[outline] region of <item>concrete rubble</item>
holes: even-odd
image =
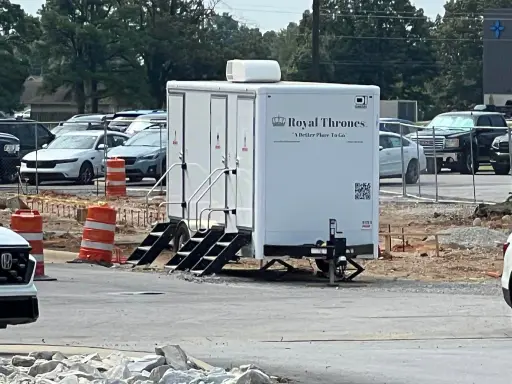
[[[141,358],[133,358],[118,352],[113,353],[103,358],[98,354],[65,356],[58,351],[51,351],[33,352],[26,356],[14,356],[10,359],[0,357],[0,384],[160,384],[271,384],[276,383],[277,378],[269,376],[256,366],[252,365],[245,365],[228,370],[221,368],[204,369],[196,365],[178,345],[166,345],[155,348],[155,354],[145,356]]]

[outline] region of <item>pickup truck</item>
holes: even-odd
[[[438,173],[444,168],[448,168],[452,171],[468,174],[477,172],[481,164],[490,164],[491,148],[495,138],[508,133],[508,126],[503,114],[498,112],[478,111],[465,111],[444,113],[437,116],[422,130],[416,133],[411,133],[407,137],[421,145],[424,149],[427,160],[427,173]]]
[[[38,320],[39,314],[39,310],[37,294],[37,290],[34,284],[34,278],[36,263],[35,258],[30,254],[31,248],[28,242],[21,236],[7,228],[0,226],[0,329],[4,329],[8,326],[32,323]]]

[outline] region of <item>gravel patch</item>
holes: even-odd
[[[58,351],[33,352],[26,356],[15,356],[10,359],[0,358],[0,384],[154,384],[272,384],[281,381],[276,377],[271,377],[254,365],[245,365],[227,370],[222,368],[202,369],[189,359],[185,352],[178,345],[167,345],[160,347],[155,347],[155,355],[148,355],[141,358],[132,358],[119,353],[113,353],[102,359],[99,354],[66,356]]]
[[[387,209],[399,211],[407,216],[425,216],[430,217],[435,214],[439,214],[444,216],[451,215],[455,215],[463,217],[468,217],[472,216],[478,204],[455,204],[423,202],[413,202],[409,201],[397,202],[380,202],[380,209],[385,211]]]
[[[499,243],[504,243],[508,236],[507,232],[483,227],[454,227],[438,232],[441,234],[449,234],[446,236],[439,236],[439,242],[442,244],[455,244],[464,247],[496,248]]]

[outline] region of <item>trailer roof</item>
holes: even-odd
[[[271,92],[274,93],[302,92],[309,93],[326,92],[339,93],[359,91],[366,91],[379,92],[380,87],[371,85],[356,85],[348,84],[326,83],[302,82],[291,82],[283,81],[275,83],[236,83],[225,81],[169,81],[167,84],[167,89],[184,90],[194,90],[230,92],[240,92],[263,93]]]

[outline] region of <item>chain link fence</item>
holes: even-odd
[[[165,158],[168,139],[164,112],[158,119],[144,116],[115,118],[103,115],[82,115],[63,122],[40,122],[16,119],[0,120],[0,191],[14,192],[31,195],[47,190],[71,195],[94,196],[105,196],[105,161],[110,151],[125,159],[128,182],[128,194],[137,197],[145,197],[155,182],[166,170]],[[466,202],[496,202],[505,200],[508,196],[512,179],[510,173],[512,154],[511,129],[503,127],[462,125],[426,127],[385,121],[381,126],[379,146],[381,192],[390,194],[436,201],[448,200]],[[153,153],[134,155],[115,147],[124,146],[128,138],[142,131],[158,129],[159,133],[152,142]],[[165,192],[162,185],[154,191]],[[71,132],[80,132],[67,139]]]
[[[145,185],[152,186],[166,168],[167,129],[165,113],[157,118],[141,116],[123,116],[115,117],[103,115],[78,115],[66,121],[39,122],[21,119],[12,119],[0,120],[0,162],[0,191],[15,192],[32,195],[47,190],[73,195],[106,196],[105,176],[107,155],[110,151],[116,149],[116,156],[125,159],[128,181],[141,182],[146,177],[150,178],[139,188],[132,193],[137,196],[145,196]],[[143,150],[135,154],[135,150],[115,148],[132,143],[137,145],[137,140],[142,147],[147,146],[146,155]],[[149,130],[152,134],[136,134]]]
[[[421,126],[386,122],[385,127],[381,127],[379,148],[381,188],[381,192],[408,197],[413,197],[431,201],[478,202],[500,202],[506,200],[511,190],[512,180],[510,165],[512,161],[511,127],[483,126],[474,126],[468,123],[458,126]]]

